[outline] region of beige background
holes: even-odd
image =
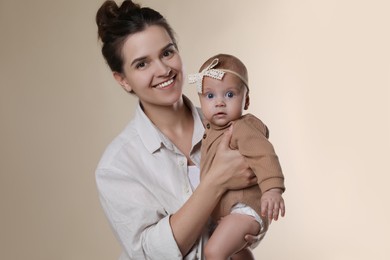
[[[388,189],[390,178],[389,153],[390,143],[390,3],[386,0],[357,1],[349,0],[280,0],[242,1],[224,0],[210,1],[148,0],[143,2],[161,11],[168,19],[177,33],[181,52],[188,72],[196,70],[204,59],[219,52],[231,53],[241,58],[248,65],[252,97],[251,112],[262,118],[271,130],[271,139],[280,157],[286,178],[287,216],[274,224],[265,240],[255,251],[257,259],[324,260],[389,259],[390,208]],[[106,145],[124,126],[131,117],[136,99],[123,92],[113,79],[100,54],[94,19],[100,0],[31,0],[12,1],[0,0],[0,206],[0,259],[69,260],[102,259],[117,259],[120,249],[99,205],[94,179],[94,169]],[[197,103],[194,87],[189,87],[184,91]]]

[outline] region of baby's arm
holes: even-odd
[[[274,220],[278,220],[279,214],[279,212],[282,217],[284,217],[285,213],[285,207],[284,200],[282,196],[283,190],[279,188],[273,188],[263,193],[261,200],[261,213],[263,217],[269,216],[268,217],[270,223]]]
[[[258,182],[261,191],[266,191],[262,193],[261,204],[261,215],[264,217],[268,217],[270,222],[278,219],[279,215],[284,216],[285,214],[285,207],[282,195],[285,189],[284,186],[284,178],[279,161],[272,144],[268,140],[269,131],[265,124],[259,119],[249,114],[234,123],[234,130],[232,141],[232,147],[236,147],[244,157],[245,156],[250,167],[256,175]]]

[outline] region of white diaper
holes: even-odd
[[[257,214],[255,210],[245,204],[241,203],[238,203],[234,205],[231,210],[231,213],[235,213],[244,214],[254,217],[256,221],[260,224],[261,227],[260,232],[264,229],[264,225],[263,221],[259,215]]]

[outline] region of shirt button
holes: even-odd
[[[207,135],[208,134],[204,134],[203,137],[203,139],[206,139]]]
[[[179,163],[180,166],[184,166],[184,161],[182,159]]]
[[[210,130],[210,124],[208,122],[206,126],[208,130],[209,128]]]

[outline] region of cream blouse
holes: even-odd
[[[96,169],[96,182],[102,207],[123,249],[120,260],[135,259],[157,259],[161,260],[188,259],[202,259],[202,245],[207,237],[206,229],[200,241],[187,256],[183,257],[175,241],[169,222],[169,217],[179,209],[191,195],[193,188],[189,177],[186,157],[156,128],[138,105],[135,116],[122,132],[108,145]],[[192,142],[191,159],[199,169],[200,160],[200,146],[204,130],[198,111],[188,99],[184,97],[186,104],[191,108],[194,121],[194,131]]]

